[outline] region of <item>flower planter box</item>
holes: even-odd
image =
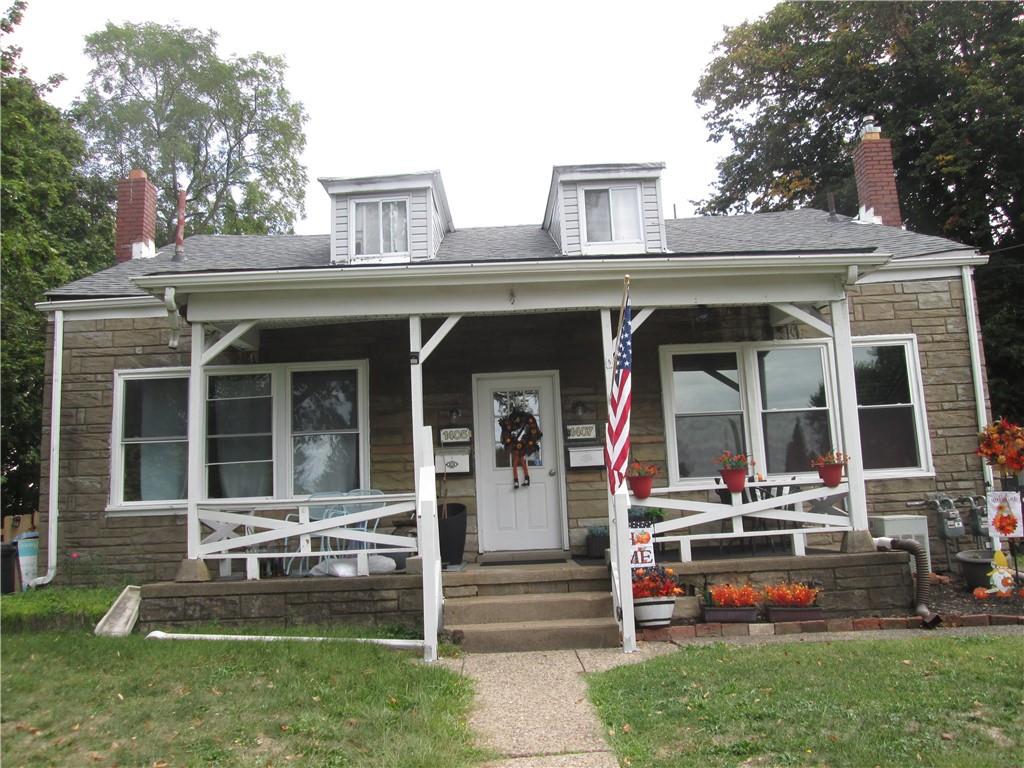
[[[758,611],[757,606],[724,607],[720,606],[705,606],[703,610],[705,622],[734,623],[753,623],[757,621]]]
[[[647,598],[634,598],[634,616],[636,628],[645,628],[664,627],[670,624],[675,607],[675,597],[649,597]]]
[[[772,606],[766,606],[767,620],[774,623],[779,622],[808,621],[820,620],[824,618],[823,609],[819,606]]]

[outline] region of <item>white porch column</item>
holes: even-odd
[[[422,428],[424,424],[423,391],[422,364],[420,357],[422,346],[421,320],[419,316],[409,316],[410,354],[411,406],[413,449],[415,469],[414,474],[417,499],[420,499],[420,485],[419,471],[422,458]]]
[[[839,403],[839,415],[845,453],[850,454],[847,470],[849,481],[849,509],[851,525],[856,530],[868,530],[865,482],[857,405],[851,331],[848,299],[844,298],[830,303]]]
[[[188,396],[188,492],[187,519],[187,556],[189,560],[197,560],[200,541],[200,524],[198,518],[198,502],[202,494],[203,415],[204,409],[202,381],[202,360],[205,349],[205,332],[203,324],[198,322],[191,325],[191,359]]]

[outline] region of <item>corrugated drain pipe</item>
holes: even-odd
[[[900,539],[887,537],[873,538],[876,548],[882,550],[898,550],[905,551],[913,555],[916,565],[916,614],[922,618],[924,628],[932,629],[938,626],[942,620],[940,616],[932,612],[927,605],[930,595],[930,568],[927,555],[922,545],[913,539]]]

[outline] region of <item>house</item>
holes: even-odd
[[[837,547],[846,531],[864,532],[871,514],[907,513],[905,503],[937,490],[956,496],[983,493],[986,468],[975,454],[977,430],[987,421],[986,387],[971,272],[986,258],[959,243],[902,229],[889,142],[869,123],[854,154],[861,211],[855,219],[812,209],[740,216],[664,219],[660,162],[554,167],[541,225],[457,229],[439,172],[320,180],[331,200],[330,233],[319,236],[191,236],[182,248],[153,249],[155,190],[141,171],[120,183],[116,266],[51,291],[40,309],[50,317],[45,418],[42,515],[59,537],[49,556],[50,577],[67,551],[80,552],[94,581],[170,581],[185,561],[207,560],[227,575],[240,562],[255,577],[253,547],[282,539],[271,521],[258,531],[240,521],[254,510],[289,511],[303,546],[331,526],[298,519],[310,495],[372,488],[383,492],[395,510],[410,511],[434,491],[433,466],[440,468],[448,501],[468,506],[467,560],[493,553],[582,551],[588,526],[609,523],[609,496],[600,452],[614,331],[627,273],[633,309],[633,456],[660,467],[661,497],[710,499],[716,487],[714,457],[724,449],[750,452],[768,480],[816,483],[808,457],[836,446],[852,455],[845,484],[847,524],[818,532],[820,541]],[[498,422],[515,404],[535,415],[544,438],[529,463],[530,484],[516,488]]]

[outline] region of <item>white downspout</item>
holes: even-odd
[[[988,422],[983,385],[983,375],[979,342],[980,335],[976,303],[974,299],[974,290],[972,274],[972,268],[967,266],[961,266],[961,272],[970,356],[978,432],[983,431]],[[991,466],[986,462],[982,462],[985,481],[989,487],[993,487],[993,475]]]
[[[56,575],[59,507],[58,502],[62,374],[63,352],[63,310],[55,310],[53,314],[54,327],[53,332],[50,440],[49,458],[48,501],[47,571],[45,575],[33,579],[28,586],[35,587],[49,584]]]

